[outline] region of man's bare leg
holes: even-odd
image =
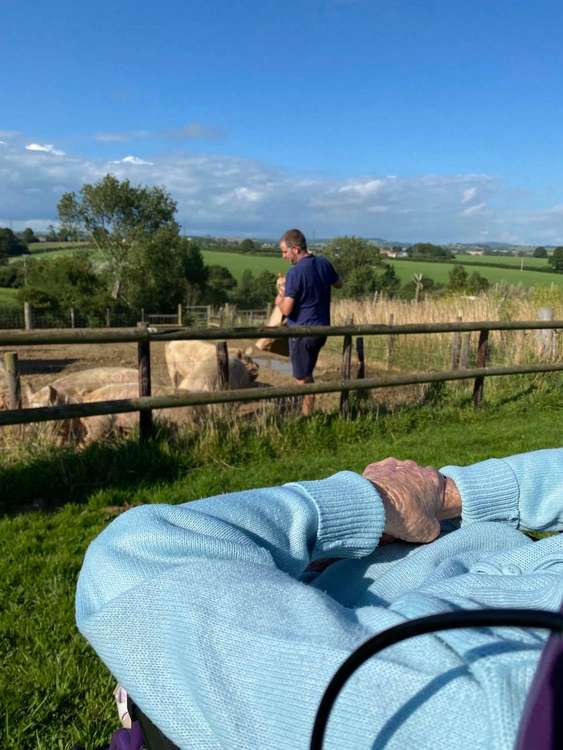
[[[303,396],[302,411],[303,416],[311,416],[314,410],[315,396],[314,394],[310,394]],[[314,383],[314,378],[311,376],[301,380],[297,379],[296,382],[301,385],[305,385],[307,384]]]

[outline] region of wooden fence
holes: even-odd
[[[152,410],[186,406],[207,405],[234,402],[247,402],[324,393],[340,393],[342,414],[349,414],[348,393],[355,391],[428,383],[472,379],[474,404],[477,408],[483,399],[484,377],[563,371],[563,362],[534,364],[505,367],[487,367],[488,335],[492,330],[550,330],[553,336],[563,328],[563,320],[506,322],[490,321],[397,325],[370,324],[327,327],[302,326],[273,328],[190,328],[158,329],[141,322],[136,328],[112,329],[65,329],[44,331],[0,331],[0,346],[9,347],[56,344],[104,344],[136,342],[138,347],[139,398],[36,408],[15,408],[21,398],[17,377],[17,358],[14,352],[6,354],[6,371],[11,409],[0,411],[0,426],[140,411],[140,440],[146,440],[152,434]],[[187,392],[164,396],[151,397],[150,345],[152,341],[195,340],[218,340],[217,355],[219,382],[228,388],[228,362],[225,340],[301,337],[313,335],[344,337],[341,381],[294,386],[273,387],[213,392]],[[391,342],[394,336],[452,332],[454,338],[452,350],[456,352],[456,333],[479,331],[479,341],[475,368],[452,369],[444,372],[416,372],[365,379],[363,336],[387,336]],[[358,368],[355,379],[351,378],[352,336],[356,336],[356,350],[358,357]]]
[[[0,309],[0,330],[21,329],[30,330],[39,329],[43,330],[67,327],[74,329],[82,327],[122,327],[134,324],[139,320],[155,327],[175,327],[187,325],[209,326],[259,325],[265,323],[270,315],[272,305],[267,305],[257,309],[241,309],[236,305],[227,303],[218,307],[210,305],[178,305],[176,312],[163,314],[147,313],[142,309],[128,312],[116,312],[108,308],[96,314],[86,314],[78,308],[71,307],[66,311],[54,316],[35,309],[26,301],[21,308]]]

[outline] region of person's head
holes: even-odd
[[[306,254],[307,254],[307,242],[303,233],[297,229],[290,229],[284,233],[280,240],[279,245],[283,258],[294,265],[299,258]]]

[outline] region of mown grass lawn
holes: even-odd
[[[0,457],[0,659],[0,694],[1,698],[0,747],[4,750],[69,750],[79,743],[92,750],[106,741],[117,723],[111,695],[113,680],[74,627],[73,603],[75,584],[86,547],[126,503],[151,502],[177,503],[219,493],[301,479],[318,478],[345,468],[360,471],[369,462],[391,455],[437,466],[449,462],[465,464],[489,457],[546,447],[561,446],[563,413],[560,395],[563,378],[555,375],[549,382],[530,379],[509,396],[476,412],[468,405],[430,406],[406,409],[377,419],[369,414],[347,422],[334,415],[318,415],[308,421],[298,419],[257,431],[252,423],[234,429],[218,424],[204,437],[186,435],[174,442],[164,434],[152,444],[140,448],[134,440],[113,445],[96,445],[79,453],[43,448],[17,458]],[[51,509],[31,510],[32,503]]]

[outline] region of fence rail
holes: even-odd
[[[0,426],[120,413],[187,406],[213,405],[234,402],[250,402],[284,397],[375,389],[436,382],[441,382],[518,374],[527,374],[563,371],[563,362],[549,365],[528,365],[503,368],[478,368],[432,373],[412,373],[402,376],[389,376],[378,378],[359,380],[338,381],[297,386],[270,387],[212,392],[193,392],[188,395],[171,395],[65,405],[59,406],[0,411]]]
[[[179,327],[171,330],[159,330],[144,323],[135,328],[94,330],[88,329],[37,331],[0,331],[0,346],[14,347],[55,344],[101,344],[134,342],[138,343],[139,398],[36,408],[0,410],[0,426],[140,411],[140,440],[148,438],[152,431],[152,410],[186,406],[209,405],[236,402],[250,402],[311,394],[342,393],[341,408],[345,414],[349,413],[347,393],[351,392],[408,385],[474,379],[474,405],[478,407],[483,396],[484,377],[489,377],[563,371],[563,362],[500,367],[486,367],[488,331],[538,330],[562,331],[563,321],[487,321],[394,325],[373,324],[326,327],[315,326],[231,328],[199,329]],[[269,338],[305,337],[313,335],[332,337],[344,336],[342,380],[328,383],[209,392],[188,392],[165,396],[151,396],[150,342],[181,340],[219,340],[217,359],[221,383],[229,382],[225,376],[226,340]],[[454,369],[442,372],[416,372],[368,379],[364,379],[363,339],[356,338],[357,352],[362,354],[357,380],[350,379],[350,361],[353,336],[395,336],[401,334],[456,333],[480,330],[476,368]]]
[[[20,346],[58,344],[68,344],[123,343],[145,341],[200,340],[225,340],[319,336],[333,337],[348,335],[364,336],[468,332],[486,330],[491,331],[528,330],[563,330],[563,320],[541,321],[531,321],[487,321],[390,325],[382,324],[368,324],[332,326],[250,327],[218,328],[194,328],[180,327],[164,330],[160,330],[150,325],[116,329],[56,329],[36,331],[0,331],[0,346]]]

